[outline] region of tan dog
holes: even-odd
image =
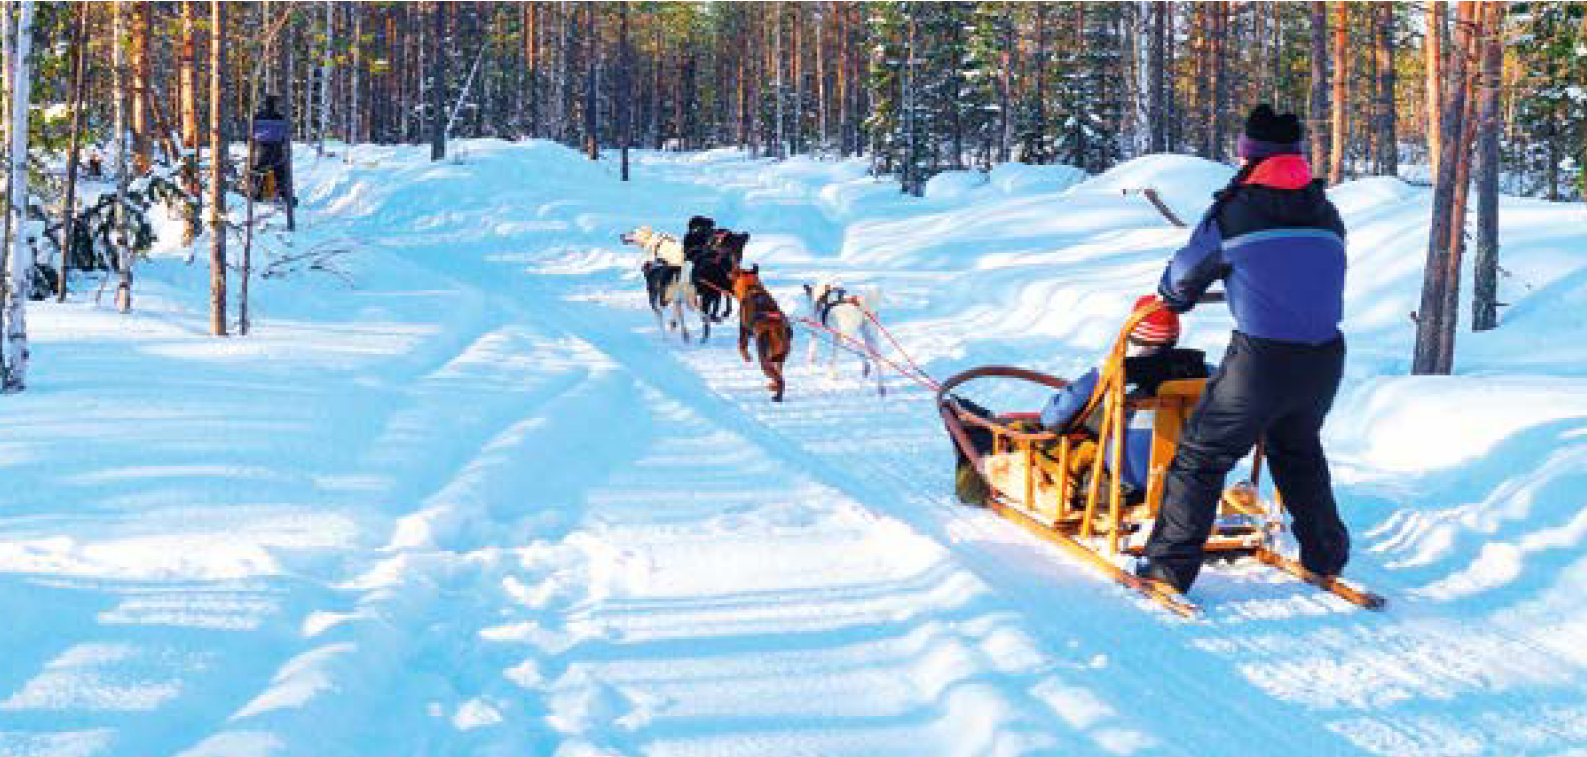
[[[755,338],[760,367],[769,380],[768,387],[773,393],[773,401],[781,403],[785,387],[783,366],[792,349],[792,327],[770,293],[760,282],[757,265],[748,270],[735,268],[732,273],[732,291],[739,303],[741,316],[739,351],[745,362],[750,362],[748,343],[751,336]]]

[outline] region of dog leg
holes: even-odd
[[[748,344],[750,336],[750,329],[745,325],[741,324],[738,349],[743,361],[747,363],[752,362],[748,352]]]
[[[874,330],[867,325],[863,330],[862,334],[869,350],[876,355],[880,355]],[[886,391],[883,381],[883,368],[880,359],[875,359],[875,366],[878,396],[885,396]],[[872,366],[872,360],[867,360],[865,364],[866,375],[868,376]]]

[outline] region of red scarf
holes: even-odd
[[[1308,161],[1302,155],[1278,155],[1263,160],[1245,181],[1246,184],[1257,184],[1282,189],[1299,189],[1311,182],[1312,176]]]

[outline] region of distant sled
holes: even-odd
[[[1036,413],[995,413],[954,392],[976,379],[1011,379],[1059,390],[1067,381],[1020,367],[986,366],[965,371],[941,383],[936,402],[959,458],[956,481],[961,499],[981,504],[1068,552],[1108,577],[1182,616],[1196,617],[1201,608],[1166,584],[1138,577],[1124,565],[1143,555],[1144,544],[1162,501],[1164,476],[1177,448],[1178,439],[1207,382],[1203,379],[1164,381],[1155,397],[1130,397],[1125,391],[1124,360],[1129,331],[1155,308],[1136,311],[1124,325],[1104,365],[1095,392],[1078,419],[1100,413],[1100,432],[1077,429],[1056,433],[1044,430]],[[1251,478],[1228,489],[1222,498],[1206,553],[1208,560],[1247,559],[1278,569],[1363,608],[1381,609],[1385,598],[1338,578],[1315,575],[1276,549],[1283,526],[1283,502],[1276,491],[1264,502],[1259,489],[1262,450],[1259,446],[1253,456]],[[1122,470],[1127,412],[1138,423],[1149,416],[1152,432],[1149,470],[1145,491],[1128,497],[1117,470]]]

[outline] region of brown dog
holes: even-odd
[[[758,264],[747,270],[734,267],[732,274],[732,292],[739,303],[741,316],[739,351],[745,361],[749,363],[748,344],[751,334],[755,337],[760,366],[763,372],[770,380],[768,387],[773,393],[772,401],[781,402],[784,390],[783,366],[792,348],[792,327],[772,296],[758,278]]]

